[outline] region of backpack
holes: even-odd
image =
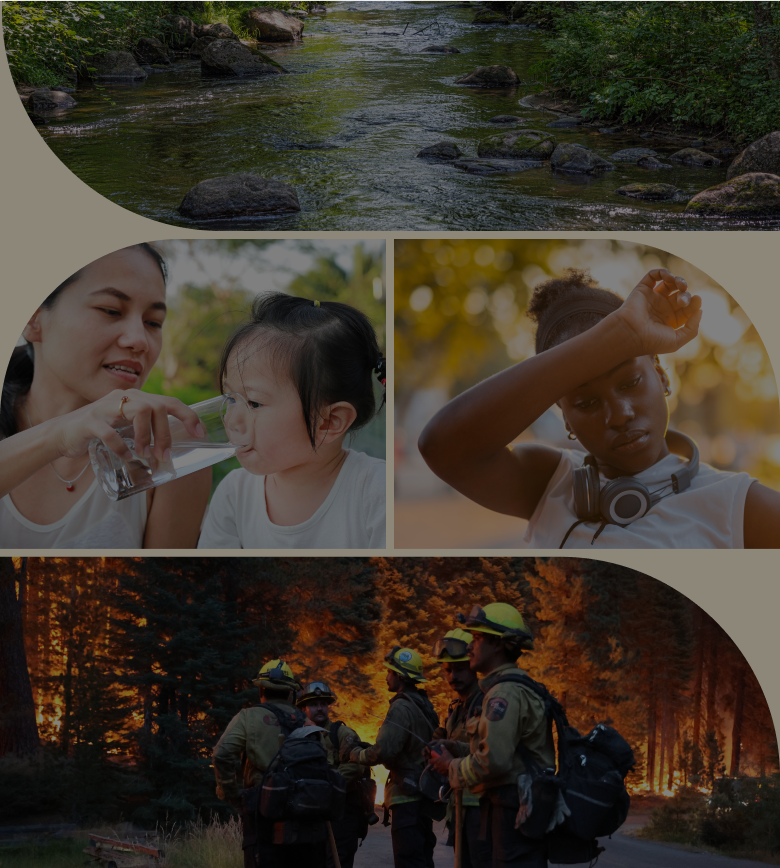
[[[361,823],[359,837],[364,840],[368,833],[368,826],[379,822],[379,818],[375,812],[377,785],[372,776],[370,767],[366,766],[363,771],[363,776],[356,781],[354,789],[347,795],[347,801],[357,807],[361,815]],[[335,721],[330,726],[328,731],[331,742],[338,754],[339,748],[338,731],[340,727],[346,725],[341,721]],[[365,748],[371,746],[367,743],[361,742],[360,746]]]
[[[588,863],[600,853],[596,838],[611,835],[622,825],[628,814],[630,798],[625,786],[624,778],[636,763],[632,748],[614,728],[600,723],[585,736],[569,725],[563,706],[543,686],[526,675],[509,674],[499,678],[495,683],[509,682],[518,683],[532,691],[543,700],[549,725],[555,725],[557,737],[557,775],[554,769],[542,770],[522,742],[516,747],[532,779],[533,812],[519,828],[526,837],[537,838],[547,837],[550,862],[564,864]],[[546,831],[556,805],[560,790],[571,814],[550,832]]]
[[[318,741],[306,736],[290,738],[291,734],[301,727],[292,725],[299,720],[287,722],[283,712],[267,704],[263,704],[277,716],[285,737],[278,752],[271,762],[263,777],[260,787],[259,812],[265,818],[275,822],[340,820],[343,816],[346,793],[346,782],[343,777],[329,766],[325,747]],[[305,716],[299,711],[295,713],[305,720]]]

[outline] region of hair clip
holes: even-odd
[[[320,308],[320,301],[318,300],[314,300],[313,302],[313,306],[316,308]]]
[[[386,369],[386,361],[384,357],[381,357],[378,361],[373,371],[377,374],[378,381],[386,388],[386,377],[385,373]]]

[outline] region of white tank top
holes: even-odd
[[[755,480],[746,472],[735,473],[722,471],[702,463],[688,490],[664,498],[643,517],[624,528],[616,525],[608,525],[594,541],[601,522],[587,522],[577,526],[566,541],[565,549],[584,549],[613,548],[618,549],[663,548],[669,549],[744,548],[743,526],[745,501],[748,489]],[[528,547],[555,549],[559,547],[567,531],[577,519],[574,510],[572,470],[583,465],[585,452],[564,449],[559,463],[529,522],[524,539]],[[651,467],[634,476],[653,491],[670,480],[672,474],[687,461],[670,453]],[[608,481],[601,476],[602,487]]]
[[[13,503],[9,494],[3,497],[0,507],[0,548],[20,550],[31,549],[142,549],[147,517],[147,498],[143,492],[114,503],[104,493],[95,479],[90,487],[72,507],[64,517],[48,525],[35,524],[22,516]]]

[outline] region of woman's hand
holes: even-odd
[[[138,390],[115,390],[92,404],[51,420],[58,454],[72,458],[86,454],[92,438],[99,438],[115,453],[126,460],[133,457],[116,428],[132,424],[135,453],[139,456],[148,457],[155,456],[158,461],[168,461],[172,439],[168,419],[169,415],[181,420],[190,435],[195,438],[205,437],[205,432],[196,413],[176,398],[145,393]]]
[[[690,296],[685,279],[673,276],[667,269],[653,269],[645,275],[623,304],[612,316],[621,324],[635,356],[674,353],[697,335],[702,316],[700,296]]]

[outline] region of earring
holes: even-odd
[[[569,440],[574,441],[578,438],[576,436],[571,430],[567,429],[568,433],[567,436]]]
[[[667,398],[671,396],[671,390],[669,386],[666,386],[664,392],[665,397],[667,397]]]

